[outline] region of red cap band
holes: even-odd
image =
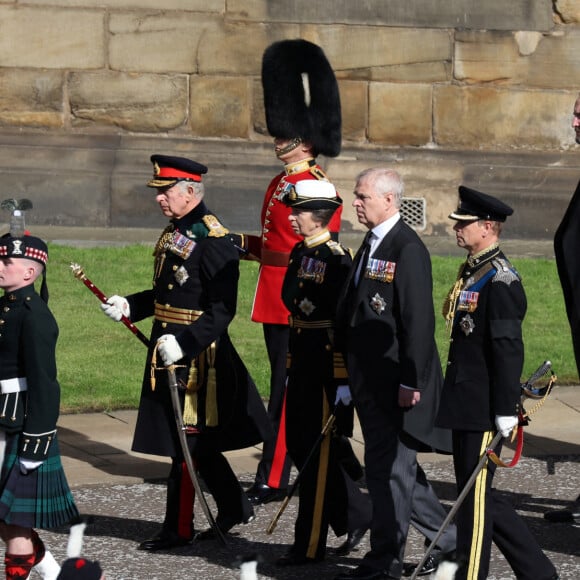
[[[202,179],[200,174],[194,174],[178,170],[173,168],[167,167],[161,167],[158,172],[155,176],[155,178],[180,179],[190,179],[197,182],[201,182]]]

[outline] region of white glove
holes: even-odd
[[[162,359],[165,366],[168,366],[184,357],[184,353],[174,335],[170,334],[167,334],[160,337],[157,342],[157,350]]]
[[[505,438],[509,437],[514,427],[518,425],[519,421],[518,416],[510,416],[496,415],[495,422],[497,429],[502,435]]]
[[[38,468],[44,461],[36,461],[20,458],[18,458],[21,473],[24,475],[28,474],[28,472]]]
[[[123,316],[130,317],[130,309],[128,301],[123,297],[114,294],[113,296],[109,297],[106,302],[101,304],[101,308],[105,314],[115,321],[120,321]]]
[[[352,397],[350,389],[348,385],[340,385],[337,389],[335,403],[336,406],[340,401],[345,406],[350,405],[352,401]]]

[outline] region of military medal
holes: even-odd
[[[298,305],[301,311],[308,316],[314,311],[316,307],[309,299],[305,297],[302,300]]]
[[[470,312],[474,312],[477,307],[479,292],[467,291],[465,290],[460,292],[457,305],[457,310]]]
[[[180,286],[183,286],[188,279],[189,275],[186,268],[184,266],[180,266],[175,273],[174,277]]]
[[[173,253],[185,260],[190,256],[196,246],[196,242],[176,231],[173,235],[171,242],[168,249]]]
[[[378,314],[380,314],[385,310],[386,306],[386,302],[377,292],[371,299],[370,301],[370,305],[373,310]]]
[[[368,279],[377,280],[377,281],[391,283],[394,277],[396,267],[396,263],[388,261],[370,258],[369,259],[365,271],[364,277]]]
[[[275,200],[282,201],[288,195],[289,195],[294,186],[292,183],[288,183],[283,179],[281,179],[273,195],[272,194],[272,199],[277,199]]]
[[[320,284],[324,281],[324,277],[326,268],[326,263],[322,261],[307,257],[308,256],[303,256],[300,267],[297,273],[298,278],[315,281],[315,283]]]
[[[472,317],[468,313],[460,319],[459,325],[461,329],[464,333],[467,336],[473,332],[475,325]]]

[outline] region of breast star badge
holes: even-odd
[[[371,298],[370,302],[370,306],[377,314],[381,314],[385,309],[386,305],[386,301],[380,296],[378,292]]]
[[[302,312],[308,316],[316,309],[315,305],[306,297],[302,299],[303,300],[299,303],[299,307]]]
[[[472,333],[475,327],[474,321],[472,317],[468,314],[461,318],[461,319],[459,324],[461,329],[464,333],[467,336]]]

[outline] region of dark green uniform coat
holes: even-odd
[[[59,414],[60,388],[57,378],[55,351],[59,332],[54,316],[31,284],[0,297],[0,429],[6,433],[6,445],[1,467],[0,490],[0,521],[31,528],[54,528],[68,523],[79,517],[62,466],[57,438],[57,422]],[[24,474],[20,469],[18,458],[41,462],[41,466]]]
[[[163,334],[174,334],[186,355],[179,363],[187,366],[177,369],[177,380],[184,385],[188,382],[190,363],[216,341],[214,370],[217,387],[217,424],[206,425],[206,416],[209,403],[206,398],[208,373],[197,391],[198,422],[191,426],[220,450],[238,449],[257,444],[269,433],[269,424],[265,410],[254,383],[229,338],[227,329],[235,314],[239,273],[238,252],[217,221],[202,202],[189,214],[174,224],[160,242],[156,251],[156,270],[152,289],[128,296],[132,322],[154,315],[155,303],[188,310],[203,311],[202,315],[189,325],[155,321],[152,329],[132,450],[139,452],[172,457],[178,455],[179,441],[168,386],[167,372],[159,359],[160,369],[154,372],[156,389],[152,389],[150,362],[157,339]]]

